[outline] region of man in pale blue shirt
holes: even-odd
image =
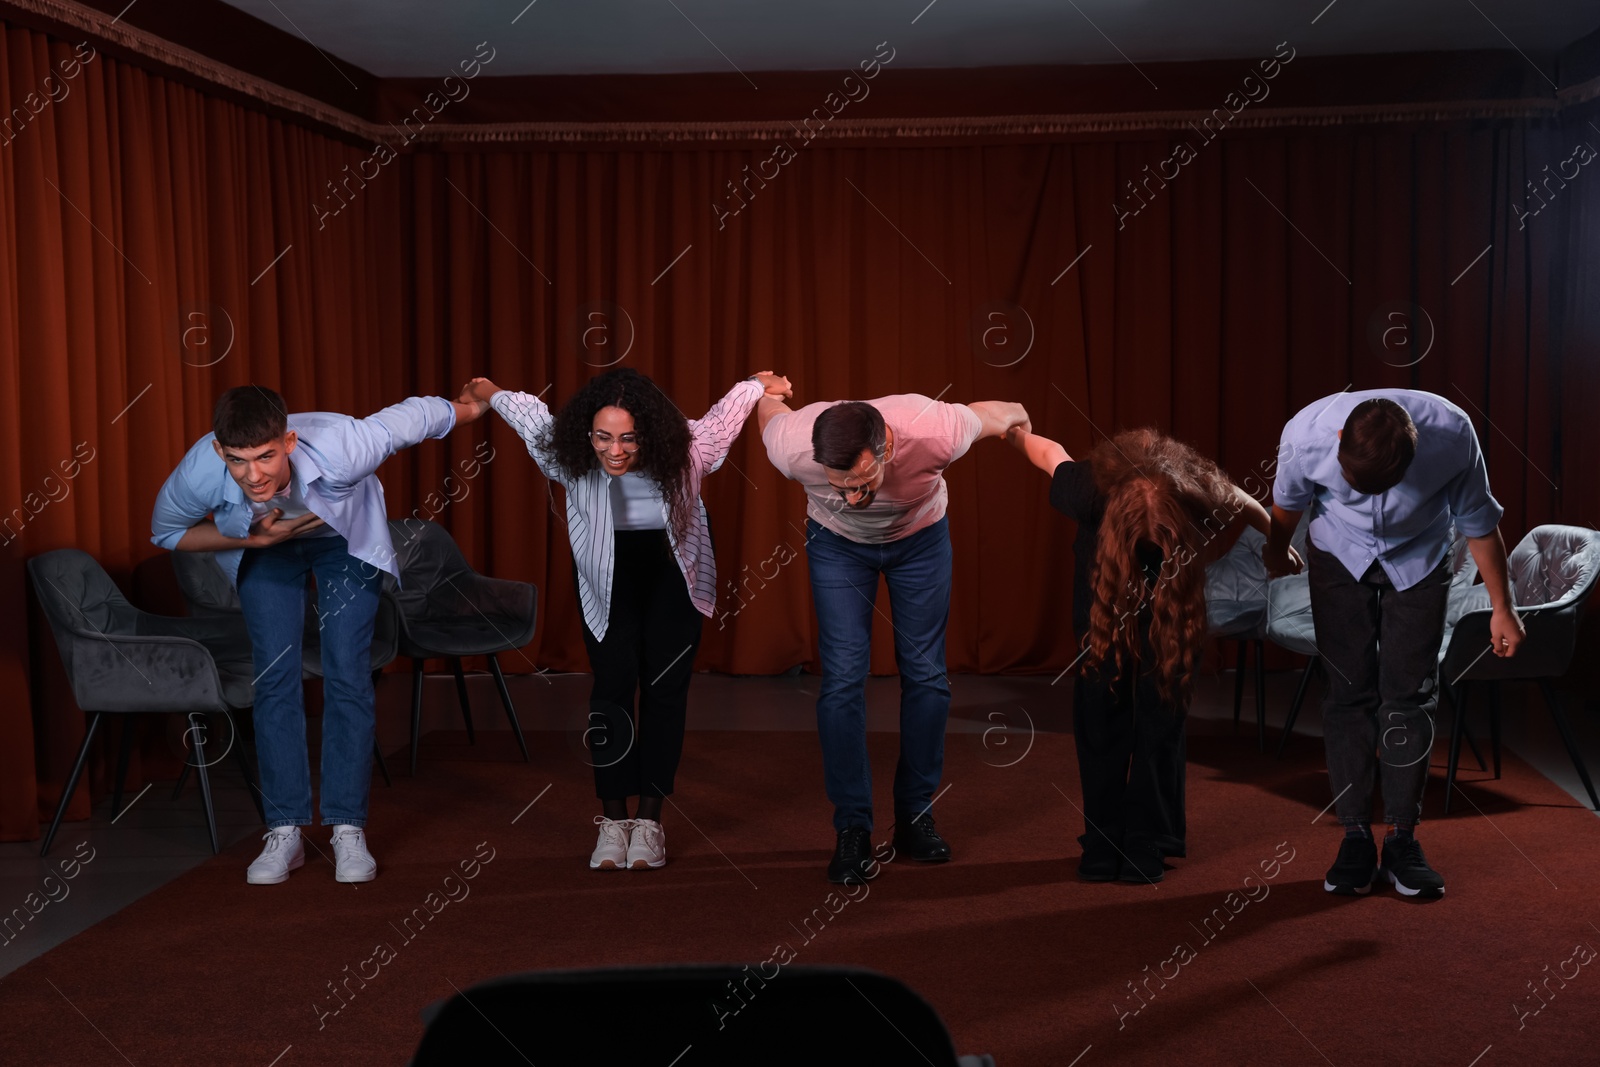
[[[1451,576],[1447,554],[1457,529],[1466,539],[1492,602],[1492,652],[1512,656],[1524,637],[1508,583],[1505,547],[1497,527],[1503,510],[1490,493],[1484,460],[1471,421],[1458,406],[1422,391],[1390,389],[1336,394],[1306,406],[1285,427],[1280,442],[1269,540],[1262,553],[1269,573],[1276,577],[1298,570],[1287,554],[1291,535],[1304,511],[1310,510],[1308,562],[1314,631],[1330,679],[1324,717],[1325,748],[1336,813],[1347,835],[1323,885],[1328,892],[1361,896],[1381,874],[1406,896],[1436,898],[1444,893],[1443,879],[1428,865],[1414,834],[1429,766],[1439,655]],[[1383,843],[1381,867],[1369,823],[1375,778],[1381,786],[1389,832]]]
[[[325,685],[320,803],[323,824],[331,827],[337,881],[368,882],[377,872],[364,835],[375,730],[370,652],[383,572],[400,578],[381,484],[374,472],[389,455],[479,417],[487,406],[432,397],[413,397],[362,419],[322,411],[289,415],[281,397],[271,389],[247,385],[225,391],[216,404],[212,431],[193,445],[158,494],[152,519],[152,542],[170,550],[212,552],[237,589],[253,647],[255,732],[268,828],[265,848],[246,874],[251,884],[280,884],[305,861],[300,827],[310,825],[312,798],[301,683],[307,575],[315,576]]]

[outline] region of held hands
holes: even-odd
[[[753,376],[759,384],[763,386],[765,396],[780,399],[787,399],[792,397],[792,388],[788,379],[769,370],[756,372]]]
[[[500,390],[488,378],[474,377],[464,385],[456,401],[458,424],[474,421],[483,415],[489,408],[489,398]]]
[[[270,546],[325,525],[324,519],[310,513],[292,520],[282,521],[282,508],[276,508],[253,524],[246,539],[248,548],[261,548]]]
[[[1525,630],[1521,619],[1512,608],[1499,608],[1492,612],[1490,624],[1491,636],[1491,647],[1494,654],[1500,657],[1513,657],[1525,638]]]

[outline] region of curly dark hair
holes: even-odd
[[[689,481],[691,436],[685,416],[650,378],[630,368],[617,368],[598,375],[578,390],[556,415],[541,446],[573,480],[600,466],[598,455],[589,438],[595,415],[609,405],[629,412],[641,445],[633,468],[657,483],[666,501],[674,534],[681,540],[688,535],[698,502],[689,495]]]

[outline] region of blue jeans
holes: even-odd
[[[880,573],[887,579],[893,622],[895,655],[901,683],[900,752],[892,791],[897,819],[909,820],[928,809],[941,776],[950,693],[945,662],[945,642],[952,582],[952,556],[947,520],[943,519],[904,539],[882,544],[858,544],[808,519],[806,548],[818,626],[822,679],[817,711],[827,794],[835,808],[834,826],[873,828],[871,772],[866,741],[865,683],[869,672],[871,632]]]
[[[253,717],[263,800],[270,828],[311,825],[312,795],[302,687],[302,646],[305,636],[308,573],[316,578],[324,697],[320,803],[323,824],[366,825],[375,729],[375,701],[370,658],[381,580],[380,571],[350,555],[343,536],[293,538],[268,548],[244,551],[237,586],[251,639],[255,675]]]

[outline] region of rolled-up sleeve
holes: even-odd
[[[221,487],[216,475],[223,465],[208,445],[202,454],[198,444],[184,458],[163,485],[156,498],[152,516],[152,543],[166,550],[175,550],[178,542],[189,529],[206,518],[220,502],[213,491]],[[208,476],[202,465],[208,459],[218,469]]]
[[[1448,483],[1446,494],[1451,514],[1459,532],[1466,537],[1481,537],[1489,535],[1497,528],[1504,509],[1491,494],[1484,460],[1475,431],[1468,425],[1467,432],[1465,467]]]

